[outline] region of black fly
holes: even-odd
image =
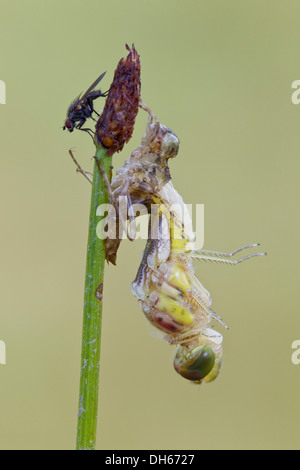
[[[86,120],[86,119],[90,118],[94,119],[92,115],[94,111],[99,117],[99,114],[95,111],[93,101],[99,97],[106,97],[109,92],[102,93],[101,90],[94,90],[94,89],[102,79],[106,72],[103,72],[97,79],[87,90],[81,98],[81,95],[72,102],[68,110],[67,114],[67,118],[64,123],[63,130],[67,129],[71,132],[73,132],[74,128],[85,131],[89,133],[91,130],[87,128],[82,128]]]

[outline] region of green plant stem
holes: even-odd
[[[112,157],[106,156],[106,151],[102,148],[97,147],[94,165],[90,214],[86,268],[83,324],[80,387],[77,434],[77,450],[95,450],[98,408],[101,337],[102,315],[104,270],[105,260],[105,251],[104,240],[97,236],[96,229],[100,219],[96,212],[99,205],[104,204],[108,202],[108,194],[101,174],[97,165],[97,159],[109,179]]]

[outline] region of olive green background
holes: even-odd
[[[205,203],[205,249],[230,251],[248,243],[259,242],[268,255],[234,267],[199,262],[195,267],[199,278],[212,295],[213,307],[231,328],[227,333],[220,324],[215,326],[224,336],[224,368],[214,384],[197,387],[175,374],[172,364],[175,349],[160,339],[148,324],[130,290],[141,256],[145,241],[122,243],[117,267],[108,266],[105,281],[99,420],[97,447],[103,449],[198,449],[299,448],[300,396],[300,366],[291,364],[292,342],[300,338],[299,293],[299,235],[300,107],[291,104],[292,82],[300,78],[300,4],[295,1],[199,1],[158,0],[146,1],[46,0],[0,1],[0,79],[7,83],[7,105],[0,105],[1,155],[0,339],[7,344],[7,364],[0,366],[0,449],[71,449],[75,447],[80,360],[83,294],[90,191],[90,185],[77,173],[67,151],[72,146],[83,168],[92,169],[93,144],[86,134],[78,132],[70,134],[61,130],[69,103],[106,69],[103,88],[107,90],[119,59],[126,54],[125,43],[134,43],[141,57],[143,98],[163,123],[175,130],[181,141],[180,154],[170,164],[174,184],[187,204]],[[132,140],[113,160],[116,169],[138,145],[146,123],[146,115],[140,111]]]

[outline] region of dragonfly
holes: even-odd
[[[164,338],[169,344],[177,346],[174,362],[174,368],[183,377],[197,384],[214,381],[221,370],[223,350],[223,335],[211,328],[211,322],[216,319],[223,327],[228,328],[219,315],[211,309],[212,300],[209,293],[196,276],[193,267],[193,260],[197,259],[235,265],[251,258],[267,254],[263,252],[253,253],[238,259],[234,257],[242,251],[258,246],[258,244],[247,245],[230,253],[193,249],[194,236],[184,201],[171,182],[168,160],[179,153],[179,140],[173,131],[160,123],[148,107],[143,105],[149,116],[146,130],[141,144],[118,171],[109,188],[110,200],[118,210],[118,197],[125,196],[130,206],[136,203],[145,204],[150,213],[148,238],[139,269],[131,289],[148,321],[156,328],[164,333]],[[117,253],[121,240],[106,239],[106,252],[107,260],[115,263]],[[117,209],[114,222],[124,224],[127,217],[123,215],[122,220]],[[185,214],[184,220],[179,214]],[[150,210],[155,205],[156,211]]]
[[[248,245],[231,253],[202,250],[190,250],[191,239],[174,212],[169,212],[169,197],[165,202],[165,207],[159,206],[159,235],[156,240],[149,236],[140,266],[132,286],[132,292],[138,300],[141,308],[150,323],[165,334],[164,339],[170,344],[178,346],[174,361],[174,368],[183,377],[197,384],[214,381],[221,370],[223,350],[222,346],[223,338],[221,334],[211,328],[210,324],[214,320],[218,321],[223,327],[228,328],[219,315],[213,311],[211,307],[212,301],[209,293],[195,275],[192,263],[194,259],[214,261],[234,265],[256,256],[265,255],[265,253],[253,253],[238,259],[232,259],[238,252],[258,246],[258,244]],[[181,198],[172,185],[171,192],[181,203]],[[168,196],[170,191],[168,187]]]

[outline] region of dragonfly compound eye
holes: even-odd
[[[212,347],[208,345],[202,345],[190,350],[180,346],[175,357],[174,362],[174,367],[177,372],[183,377],[194,382],[199,383],[211,372],[214,367],[216,358],[215,353]]]
[[[177,156],[179,149],[179,140],[175,134],[170,132],[168,132],[164,137],[162,141],[162,150],[165,155],[167,155],[172,158]]]

